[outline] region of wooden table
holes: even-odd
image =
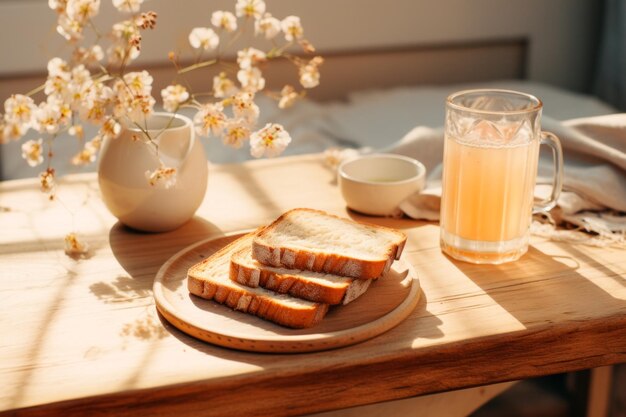
[[[450,260],[439,251],[437,224],[403,219],[363,218],[347,211],[330,172],[320,156],[305,156],[210,167],[209,192],[195,218],[176,231],[160,234],[135,233],[116,222],[100,201],[95,174],[71,175],[60,183],[58,201],[50,203],[40,193],[33,179],[0,183],[0,411],[18,415],[194,415],[265,416],[296,415],[624,362],[626,358],[626,253],[620,249],[598,248],[533,239],[529,253],[516,263],[500,266],[478,266]],[[410,239],[403,256],[413,264],[422,280],[423,298],[411,316],[395,328],[378,337],[350,347],[310,354],[257,354],[230,350],[200,342],[176,330],[157,315],[151,291],[154,276],[162,264],[178,251],[202,239],[265,224],[286,210],[300,205],[406,230]],[[72,259],[63,252],[63,235],[76,229],[92,247],[88,259]]]

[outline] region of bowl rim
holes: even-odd
[[[413,182],[422,178],[425,177],[426,169],[424,165],[417,159],[402,155],[389,153],[375,153],[356,156],[346,160],[341,163],[338,168],[338,173],[341,178],[354,182],[367,185],[386,187],[396,185],[401,185]],[[346,173],[345,168],[347,165],[367,159],[386,159],[399,160],[411,164],[417,168],[416,174],[405,179],[394,181],[389,181],[383,182],[366,180],[355,177]]]

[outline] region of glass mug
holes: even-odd
[[[562,151],[558,138],[553,134],[541,131],[540,122],[543,102],[531,95],[514,91],[485,89],[456,92],[447,98],[446,109],[441,211],[440,225],[441,229],[440,242],[442,250],[453,258],[474,263],[498,264],[519,259],[528,249],[532,212],[548,211],[555,206],[562,187],[563,167]],[[534,190],[537,174],[540,144],[545,144],[552,149],[554,164],[554,176],[551,196],[546,200],[534,205]]]

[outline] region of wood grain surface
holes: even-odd
[[[321,156],[315,155],[210,167],[208,193],[195,218],[176,231],[159,234],[138,233],[122,226],[107,212],[99,198],[95,174],[69,176],[59,184],[59,198],[51,203],[40,194],[36,180],[24,180],[0,183],[0,383],[0,415],[217,415],[273,416],[305,414],[554,373],[620,363],[626,361],[626,258],[624,249],[594,247],[532,239],[530,251],[518,262],[498,266],[472,265],[449,259],[440,252],[438,224],[410,220],[363,217],[347,211],[335,184],[334,173],[325,167]],[[358,220],[399,228],[409,235],[403,258],[417,270],[423,294],[416,309],[398,326],[363,343],[324,352],[297,354],[265,354],[236,351],[208,344],[182,333],[158,316],[151,291],[155,276],[163,264],[178,251],[201,240],[263,225],[288,209],[307,206]],[[91,247],[86,258],[70,258],[63,253],[63,235],[76,230]]]

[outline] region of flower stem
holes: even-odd
[[[183,74],[194,70],[200,68],[206,67],[215,64],[217,61],[217,59],[213,59],[211,60],[205,61],[194,64],[183,68],[178,70],[178,74]]]

